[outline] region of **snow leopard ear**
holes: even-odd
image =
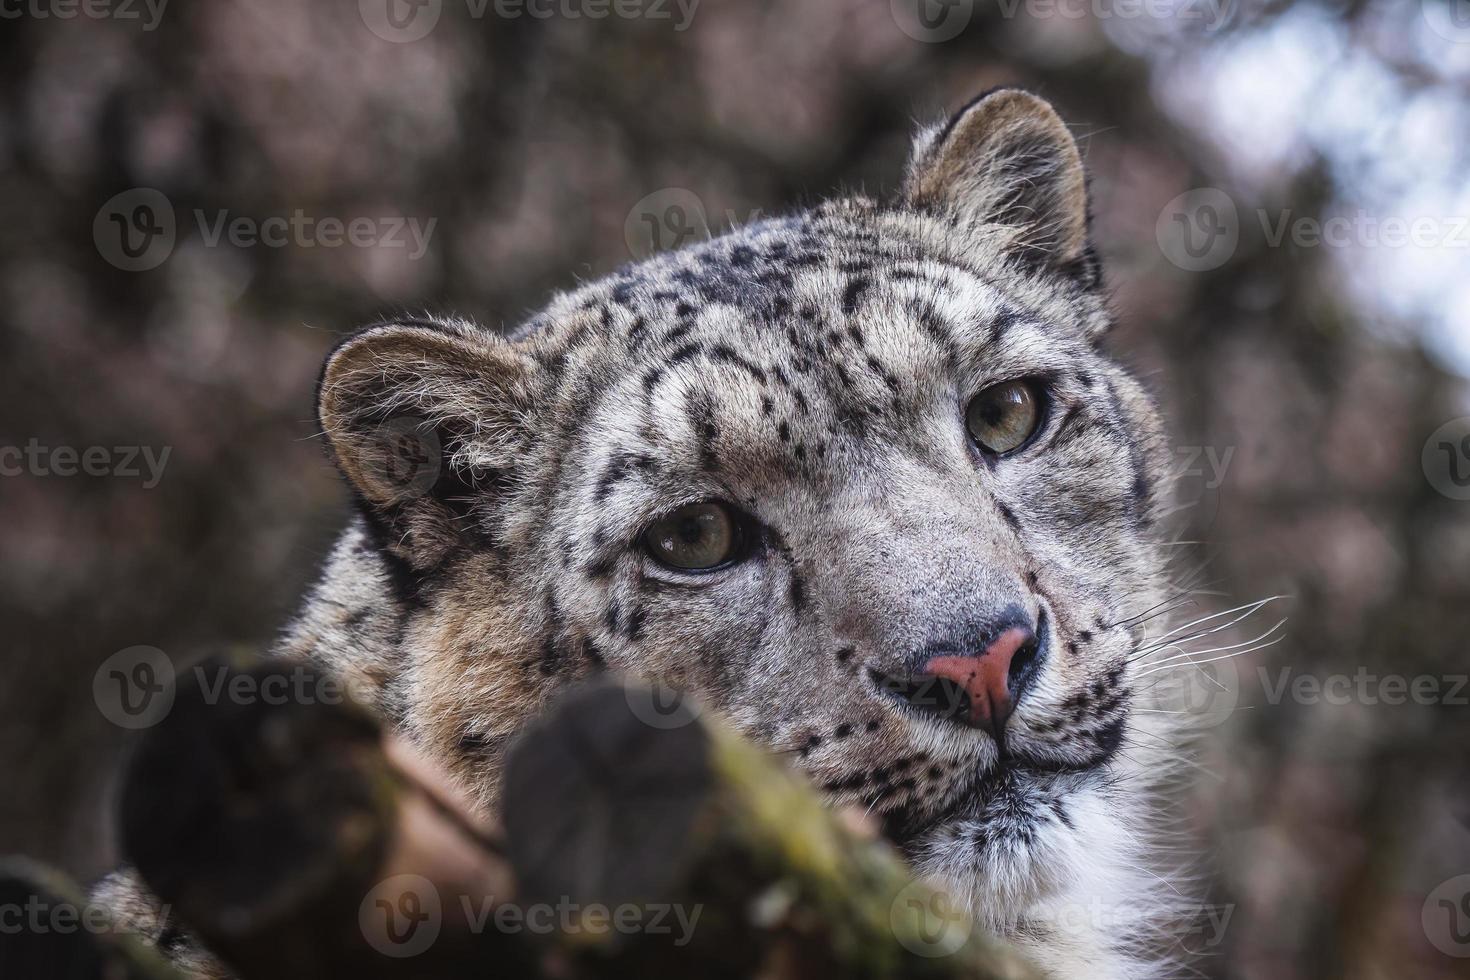
[[[371,326],[346,339],[326,359],[318,389],[319,419],[336,461],[360,501],[364,514],[386,548],[419,569],[429,568],[471,536],[494,542],[493,504],[505,488],[507,475],[524,441],[521,423],[529,404],[530,367],[524,355],[510,343],[466,322],[409,321]]]
[[[920,133],[916,138],[903,189],[904,198],[912,207],[941,213],[964,225],[1002,225],[1013,230],[1008,249],[1031,266],[1075,276],[1094,287],[1097,275],[1088,240],[1088,209],[1085,173],[1078,145],[1049,103],[1023,90],[1006,88],[981,95],[943,125]]]

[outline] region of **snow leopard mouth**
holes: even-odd
[[[1107,778],[1110,763],[1117,750],[1116,739],[1085,760],[1060,761],[1011,750],[996,765],[977,771],[938,808],[919,812],[904,805],[881,816],[881,834],[910,858],[939,829],[965,821],[978,827],[977,843],[991,843],[998,837],[1029,839],[1036,825],[1043,820],[1055,820],[1070,826],[1066,800],[1078,791]]]

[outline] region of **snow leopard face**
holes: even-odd
[[[1129,860],[1137,765],[1148,765],[1133,659],[1141,614],[1157,603],[1162,564],[1153,526],[1166,455],[1155,411],[1137,383],[1098,346],[1109,322],[1087,236],[1085,185],[1078,148],[1049,105],[1019,90],[981,97],[943,127],[920,135],[902,189],[892,201],[842,200],[655,258],[561,297],[508,340],[463,322],[392,322],[355,334],[329,357],[321,388],[321,421],[363,511],[293,641],[380,685],[385,709],[491,802],[505,740],[557,689],[596,670],[624,671],[692,692],[745,734],[783,753],[831,798],[869,810],[918,866],[943,876],[997,927],[1015,929],[1069,889],[1105,891],[1118,883],[1087,870]],[[406,433],[424,458],[408,469],[394,448]]]

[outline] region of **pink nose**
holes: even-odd
[[[1035,636],[1029,628],[1014,627],[1002,633],[983,652],[973,656],[941,656],[930,659],[922,668],[924,673],[947,680],[965,691],[969,699],[969,725],[986,728],[998,740],[1014,707],[1014,699],[1019,693],[1017,682],[1021,679],[1025,662],[1031,659]]]

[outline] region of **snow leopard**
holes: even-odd
[[[1079,145],[1050,104],[1023,89],[990,91],[915,138],[906,171],[887,196],[843,196],[653,256],[563,294],[509,333],[450,317],[394,318],[350,334],[327,355],[317,392],[321,430],[356,509],[280,651],[330,667],[367,692],[382,715],[492,812],[506,750],[519,730],[567,686],[604,671],[651,679],[693,695],[733,728],[781,756],[835,806],[861,807],[917,872],[941,882],[985,927],[1017,941],[1051,976],[1130,979],[1162,973],[1156,932],[1175,890],[1154,844],[1158,793],[1179,752],[1148,680],[1146,625],[1170,595],[1163,515],[1170,455],[1154,399],[1105,344],[1114,320],[1090,231],[1089,186]]]

